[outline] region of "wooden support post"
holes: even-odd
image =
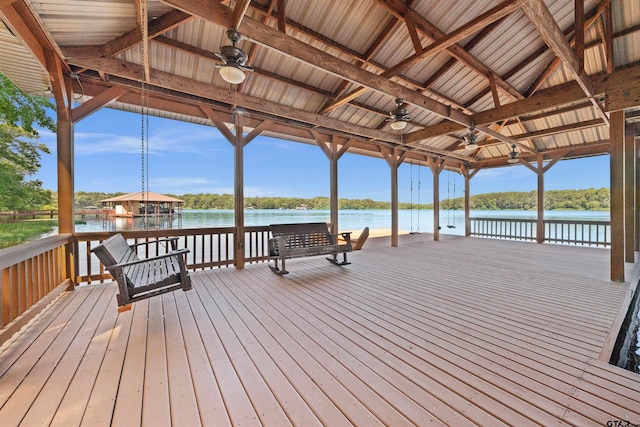
[[[74,158],[74,133],[73,126],[68,113],[58,111],[57,118],[57,164],[58,186],[58,222],[60,234],[74,233]]]
[[[611,269],[610,273],[611,281],[618,282],[624,282],[624,240],[625,236],[624,229],[624,222],[625,218],[624,213],[624,158],[625,124],[625,114],[623,110],[611,112],[610,143],[610,195],[611,247],[610,253],[611,261]]]
[[[338,222],[339,220],[338,197],[338,158],[333,157],[329,160],[330,166],[330,219],[332,226],[332,233],[337,234],[339,230],[339,226]]]
[[[217,128],[222,135],[234,146],[234,210],[236,234],[235,239],[235,266],[238,270],[244,268],[245,260],[245,235],[244,212],[244,147],[258,135],[273,123],[267,120],[263,121],[245,136],[243,133],[243,127],[239,121],[239,115],[235,115],[235,122],[234,124],[235,134],[230,132],[224,122],[223,117],[218,114],[209,108],[201,107],[202,111]]]
[[[537,243],[544,243],[545,238],[544,221],[544,205],[545,201],[544,192],[544,160],[542,155],[538,155],[537,180],[537,226],[536,239]]]
[[[432,170],[433,176],[433,192],[434,196],[433,205],[434,222],[433,233],[435,241],[439,241],[440,229],[440,200],[439,189],[440,185],[439,180],[440,174],[444,167],[444,159],[434,159],[428,158],[428,164]]]
[[[470,178],[469,174],[468,165],[461,168],[464,179],[464,204],[465,226],[465,236],[468,237],[471,235],[470,208]]]
[[[399,233],[399,215],[398,208],[399,210],[398,195],[398,168],[399,164],[396,162],[390,167],[391,175],[391,215],[392,213],[391,224],[392,231],[391,246],[394,247],[398,247]],[[394,155],[396,150],[394,148]]]
[[[465,179],[464,198],[465,220],[465,236],[469,237],[471,234],[470,209],[470,181],[481,168],[481,166],[476,168],[470,174],[468,165],[465,165],[460,168],[463,175]]]
[[[244,154],[243,129],[241,125],[236,124],[235,129],[234,158],[234,211],[236,232],[235,251],[235,267],[243,270],[245,262],[245,235],[244,212]]]
[[[340,147],[339,142],[339,137],[333,134],[328,142],[327,137],[312,129],[311,133],[315,141],[325,154],[329,160],[330,165],[330,220],[332,229],[332,233],[337,234],[339,230],[338,183],[338,161],[352,143],[352,140],[344,141]]]
[[[402,152],[396,148],[391,149],[384,147],[380,147],[381,152],[390,167],[391,177],[391,247],[398,247],[398,209],[399,205],[398,200],[398,168],[404,160],[409,151]]]
[[[634,163],[635,167],[635,186],[634,190],[635,198],[635,211],[636,213],[634,217],[635,227],[635,240],[634,251],[640,251],[640,215],[637,213],[640,213],[640,160],[638,157],[640,153],[638,146],[638,142],[635,136],[639,132],[640,128],[636,127],[634,131],[634,144],[633,142],[634,149],[633,154],[635,161]]]
[[[625,261],[631,263],[635,263],[636,232],[635,227],[635,189],[636,185],[635,180],[636,168],[635,145],[634,136],[635,138],[635,128],[632,124],[625,125],[625,157],[624,161],[625,165],[625,187],[624,185],[625,199]]]

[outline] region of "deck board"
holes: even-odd
[[[631,284],[608,281],[609,252],[605,250],[468,238],[444,238],[437,243],[426,235],[402,236],[400,248],[389,248],[371,238],[364,250],[350,254],[352,265],[337,268],[318,256],[288,261],[289,276],[275,276],[265,264],[251,264],[242,270],[220,269],[192,272],[193,291],[178,291],[135,303],[131,311],[117,313],[114,283],[88,286],[63,294],[0,349],[0,425],[79,425],[142,425],[157,426],[360,425],[602,426],[615,419],[640,424],[640,376],[598,360]]]

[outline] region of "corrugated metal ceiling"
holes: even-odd
[[[215,66],[222,62],[213,55],[227,42],[224,26],[196,16],[176,24],[149,41],[150,67],[196,82],[209,84],[260,100],[338,120],[347,124],[386,132],[393,138],[386,113],[394,108],[394,100],[398,95],[374,86],[344,105],[332,107],[333,102],[361,86],[322,68],[322,64],[310,65],[294,55],[284,54],[259,40],[242,40],[239,45],[250,56],[249,63],[256,69],[241,86],[232,88],[220,78]],[[538,31],[521,10],[517,9],[477,41],[478,31],[463,38],[452,48],[427,57],[399,72],[392,81],[444,104],[469,113],[484,111],[495,107],[494,97],[489,89],[489,75],[506,76],[497,86],[499,102],[503,105],[525,96],[532,84],[554,58],[554,53],[549,50],[534,58],[529,57],[545,45]],[[395,3],[370,0],[287,0],[286,5],[287,35],[325,53],[374,74],[381,74],[415,53],[408,25],[401,18],[401,10],[390,14],[389,7]],[[27,0],[26,4],[34,13],[48,37],[64,55],[65,48],[107,45],[136,28],[135,2],[131,0],[41,0],[37,2]],[[428,27],[432,25],[443,34],[450,33],[494,7],[505,3],[500,0],[418,0],[410,2],[412,12],[420,16],[416,22],[421,46],[426,49],[433,41]],[[45,90],[49,83],[37,64],[4,26],[0,26],[0,69],[28,92]],[[640,62],[640,3],[636,0],[612,0],[613,33],[636,29],[614,39],[614,60],[616,67]],[[578,110],[506,126],[500,130],[506,137],[596,119],[600,117],[592,106]],[[535,146],[541,150],[572,147],[607,140],[607,128],[603,126],[533,139]],[[606,71],[606,60],[601,39],[601,25],[597,23],[586,30],[585,69],[589,75]],[[277,28],[279,10],[266,0],[251,2],[245,18]],[[442,122],[440,115],[408,102],[406,107],[412,119],[405,132],[409,133]],[[546,4],[561,29],[566,31],[574,22],[574,0],[547,0]],[[455,132],[452,136],[437,136],[420,143],[423,147],[444,150],[456,146],[455,154],[470,155],[457,143],[464,132]],[[495,142],[474,154],[477,161],[506,158],[511,145]],[[561,64],[540,85],[540,90],[571,81],[572,75]],[[142,64],[142,49],[138,42],[113,57],[134,64]],[[148,7],[151,22],[174,10],[168,3],[150,1]],[[210,123],[206,117],[191,117],[178,113],[157,111],[157,115],[199,123]],[[599,6],[599,0],[585,0],[585,12],[591,12]],[[110,106],[136,112],[136,107],[119,102]],[[460,50],[470,42],[474,44],[461,57]],[[304,137],[293,135],[286,138],[307,141]],[[234,8],[236,1],[222,3]],[[95,72],[86,78],[97,77]]]

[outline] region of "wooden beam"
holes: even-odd
[[[537,131],[528,132],[521,134],[513,135],[512,138],[518,140],[544,137],[568,132],[581,130],[605,125],[601,119],[595,119],[586,121],[554,127]]]
[[[377,3],[399,19],[403,19],[408,16],[416,22],[416,27],[428,37],[435,41],[447,36],[434,25],[428,21],[422,16],[413,10],[402,0],[376,0]],[[493,72],[492,70],[455,42],[453,45],[447,47],[448,53],[488,80],[488,75]],[[523,95],[519,93],[517,89],[499,77],[496,82],[501,89],[511,97],[515,99],[523,99]]]
[[[232,28],[238,28],[247,12],[251,0],[239,0],[236,4],[234,9],[234,13],[233,22]]]
[[[286,16],[286,9],[285,0],[277,0],[277,18],[278,30],[283,33],[286,33],[286,26],[287,21]]]
[[[551,111],[563,106],[584,101],[586,97],[581,87],[576,82],[570,82],[541,91],[526,99],[514,102],[471,115],[473,122],[477,124],[489,124],[524,115],[547,111]],[[607,94],[615,103],[616,97],[624,96],[624,91],[632,91],[637,87],[640,76],[640,66],[621,69],[610,75],[602,74],[590,76],[594,83],[594,90],[596,95]],[[409,143],[452,133],[466,129],[468,127],[455,123],[445,121],[441,123],[408,133],[404,139]],[[632,102],[632,97],[624,102]]]
[[[493,98],[495,107],[499,107],[501,104],[498,91],[497,92],[497,87],[495,81],[495,76],[492,72],[489,79],[490,84],[490,88]]]
[[[599,113],[605,123],[609,126],[609,118],[602,106],[594,97],[594,89],[589,77],[584,72],[579,70],[579,64],[575,54],[565,37],[543,0],[519,0],[519,1],[524,12],[537,29],[540,35],[547,45],[551,48],[567,67],[574,79],[580,86]]]
[[[200,110],[207,116],[218,130],[229,142],[233,144],[235,140],[235,136],[229,129],[225,124],[223,120],[218,113],[209,108],[203,107],[201,105]]]
[[[612,73],[614,69],[614,57],[613,34],[613,28],[612,7],[610,2],[607,6],[604,11],[605,12],[601,15],[603,22],[603,44],[605,53],[606,65],[606,70],[608,74]]]
[[[584,0],[574,0],[574,26],[575,30],[574,37],[574,51],[578,61],[577,68],[578,75],[584,73],[584,30],[585,32],[584,23]]]
[[[528,97],[535,93],[561,63],[560,57],[554,56],[554,58],[533,82],[524,94]],[[603,12],[605,8],[610,2],[610,0],[602,0],[598,7],[590,11],[584,22],[584,30],[590,28]],[[528,64],[530,63],[541,55],[547,52],[546,45],[545,47],[528,57],[522,64]],[[565,36],[568,36],[574,30],[574,26],[571,26],[564,31]],[[570,45],[575,44],[575,37],[570,37]],[[516,68],[522,68],[520,66]]]
[[[379,131],[365,127],[296,109],[283,104],[265,103],[262,99],[238,92],[229,93],[228,88],[217,87],[210,84],[189,79],[161,71],[152,69],[150,83],[153,85],[226,103],[230,105],[234,104],[249,109],[281,117],[332,129],[338,130],[343,132],[391,142],[397,142],[396,134]],[[122,77],[130,80],[139,81],[142,76],[142,67],[136,64],[113,58],[80,58],[69,62],[81,67],[94,70],[102,70],[110,74]]]
[[[130,31],[100,46],[66,46],[62,48],[65,58],[76,58],[102,56],[113,56],[129,49],[141,42],[141,35],[138,26]],[[184,12],[177,10],[173,10],[149,22],[148,27],[148,38],[154,38],[184,23],[192,18],[192,16]]]
[[[141,37],[141,55],[144,72],[144,81],[149,82],[150,76],[150,61],[148,29],[148,9],[147,0],[135,0],[136,6],[137,23]]]
[[[54,95],[58,117],[58,120],[71,121],[71,91],[71,84],[61,61],[55,53],[51,51],[46,51],[47,68],[51,82],[52,91]]]
[[[506,0],[499,4],[448,34],[441,37],[437,37],[432,44],[428,46],[422,51],[423,57],[432,56],[445,50],[467,37],[479,31],[488,25],[510,14],[518,9],[518,3],[514,0]],[[408,14],[406,18],[408,20],[415,16],[415,14]]]
[[[413,44],[415,53],[419,54],[423,51],[423,47],[419,36],[414,23],[412,19],[406,17],[405,24],[411,40]]]
[[[127,89],[120,87],[112,87],[80,105],[72,110],[72,122],[76,123],[101,108],[116,100],[122,96],[128,93]]]
[[[606,111],[610,112],[622,110],[638,106],[640,105],[640,80],[638,86],[630,88],[621,88],[607,93],[605,100],[605,107]]]
[[[268,129],[274,123],[269,120],[264,120],[257,126],[252,129],[247,135],[243,136],[242,141],[243,146],[245,146],[254,139],[258,136],[264,131]]]
[[[447,105],[420,94],[404,86],[365,70],[308,45],[298,40],[250,18],[245,18],[242,23],[240,30],[245,36],[260,44],[265,45],[284,54],[344,79],[384,94],[398,96],[417,107],[465,125],[470,127],[471,121],[467,115],[457,110],[453,110]],[[188,0],[165,0],[165,2],[202,18],[223,26],[228,26],[232,18],[230,9],[216,2],[200,3],[196,4]]]
[[[0,18],[15,36],[21,40],[29,51],[33,56],[44,71],[47,71],[47,61],[44,48],[33,31],[34,31],[33,27],[29,25],[17,11],[11,1],[0,9]]]

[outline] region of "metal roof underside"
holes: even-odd
[[[577,59],[574,0],[417,0],[413,1],[391,0],[268,0],[205,2],[193,0],[93,0],[0,0],[0,70],[27,93],[51,94],[52,83],[60,75],[72,86],[76,99],[107,107],[139,113],[144,98],[152,115],[235,130],[235,122],[246,132],[258,127],[264,135],[308,143],[336,141],[354,153],[379,156],[404,155],[404,161],[428,163],[430,159],[443,158],[450,169],[466,163],[470,168],[504,166],[513,148],[523,160],[550,159],[559,154],[567,158],[608,153],[609,113],[603,90],[611,90],[606,75],[616,76],[617,87],[636,95],[640,84],[640,3],[636,0],[584,0],[584,73],[578,78],[571,61]],[[248,55],[253,70],[239,86],[226,83],[218,73],[220,46],[229,44],[225,31],[234,24],[244,36],[238,46]],[[389,117],[396,98],[403,98],[411,120],[402,132],[391,130]],[[554,47],[541,34],[554,32],[530,12],[540,6],[549,12],[558,30],[560,48]],[[557,103],[537,110],[516,108],[532,96],[549,97],[556,91]],[[464,138],[476,124],[479,149],[466,150]],[[629,123],[638,123],[638,106],[625,99]],[[585,85],[594,93],[559,96]],[[58,72],[50,64],[60,59]]]

